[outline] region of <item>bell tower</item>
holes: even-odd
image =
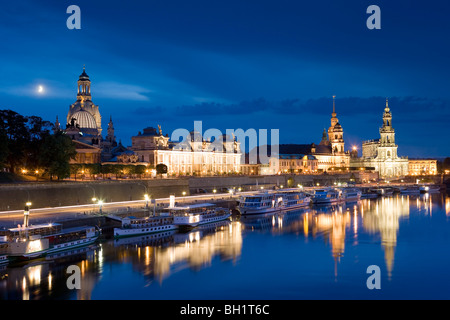
[[[388,103],[388,99],[386,99],[386,106],[384,110],[383,117],[383,124],[380,130],[380,139],[379,152],[380,158],[385,159],[397,159],[397,147],[395,143],[395,131],[392,126],[392,115],[389,108]]]
[[[386,99],[386,106],[384,110],[383,119],[383,124],[381,128],[380,129],[380,133],[381,141],[380,139],[381,146],[395,146],[395,131],[392,126],[392,115],[390,111],[390,109],[388,105],[388,99]]]
[[[85,70],[85,66],[83,66],[83,72],[79,77],[79,79],[77,83],[78,87],[77,100],[81,100],[82,102],[91,100],[91,94],[90,89],[91,83],[89,77],[86,73]]]
[[[333,110],[331,120],[331,125],[328,130],[328,139],[331,145],[333,155],[334,154],[344,154],[344,148],[343,129],[339,122],[335,108],[335,95],[333,95]]]

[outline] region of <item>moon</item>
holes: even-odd
[[[38,91],[37,89],[38,93],[43,93],[44,91],[44,87],[41,85],[39,85],[38,87]]]

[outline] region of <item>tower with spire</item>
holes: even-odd
[[[343,154],[346,152],[344,151],[345,143],[343,137],[343,129],[338,120],[336,111],[335,106],[335,95],[333,95],[333,110],[331,120],[331,125],[328,130],[328,139],[330,143],[332,149],[332,153],[335,154]]]
[[[397,153],[398,147],[395,142],[395,131],[392,125],[392,115],[388,100],[386,97],[384,112],[382,118],[382,125],[379,129],[380,138],[363,142],[362,147],[362,159],[352,159],[351,164],[352,167],[368,167],[375,168],[381,178],[396,178],[404,176],[408,173],[408,160],[406,157],[400,158]]]

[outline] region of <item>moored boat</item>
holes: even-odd
[[[361,191],[361,199],[372,199],[377,198],[379,197],[379,193],[375,190],[371,188],[362,188]]]
[[[217,207],[215,204],[207,203],[201,203],[199,204],[195,204],[177,207],[172,207],[166,208],[170,216],[173,216],[173,221],[174,225],[182,229],[189,229],[194,228],[198,226],[216,222],[228,219],[231,215],[231,211],[229,209]]]
[[[100,234],[100,230],[98,228],[90,226],[80,226],[82,227],[77,227],[65,229],[61,230],[61,232],[47,236],[49,243],[49,249],[46,254],[53,253],[62,251],[69,250],[80,247],[87,246],[94,243],[98,238]]]
[[[319,189],[315,189],[313,194],[312,196],[312,200],[313,204],[331,204],[336,203],[341,201],[341,191],[337,189],[331,188],[323,188]]]
[[[282,192],[284,193],[279,193],[275,196],[278,197],[282,196],[282,201],[281,206],[279,206],[280,210],[293,210],[306,207],[307,206],[309,206],[311,200],[310,196],[303,192]]]
[[[273,193],[264,192],[253,195],[248,195],[241,197],[239,205],[237,208],[241,215],[258,215],[276,212],[280,210],[280,208],[283,204],[283,197],[280,196],[278,197]]]
[[[362,192],[358,188],[354,188],[350,187],[348,188],[342,188],[341,191],[342,191],[341,196],[341,200],[349,202],[354,201],[359,201],[361,197]]]
[[[410,194],[414,195],[415,194],[419,194],[420,192],[419,186],[415,185],[411,185],[413,186],[408,186],[401,189],[400,192],[402,194]]]
[[[114,237],[116,238],[148,234],[164,232],[165,231],[175,230],[178,228],[174,223],[174,217],[166,215],[162,215],[164,216],[138,218],[130,216],[122,219],[122,226],[119,228],[114,228]]]
[[[4,229],[0,231],[0,236],[2,236],[2,243],[6,247],[5,251],[9,260],[25,260],[43,257],[48,253],[52,253],[66,250],[91,244],[96,241],[100,233],[99,229],[89,226],[67,229],[63,229],[61,224],[57,223],[49,223],[45,224],[29,225],[29,204],[24,210],[24,222],[22,226],[19,225],[15,228]]]
[[[419,188],[420,193],[436,193],[440,192],[440,188],[442,188],[438,185],[421,185]]]

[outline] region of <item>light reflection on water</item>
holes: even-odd
[[[432,284],[449,284],[449,278],[438,278],[450,265],[446,250],[450,236],[450,200],[443,193],[417,196],[395,196],[325,207],[314,207],[292,212],[257,216],[233,217],[231,222],[223,222],[194,230],[188,233],[167,232],[159,234],[105,241],[98,245],[44,258],[19,266],[0,266],[0,299],[218,299],[226,298],[235,299],[370,298],[450,298],[448,291],[429,291]],[[374,262],[382,267],[384,287],[377,296],[365,287],[366,267]],[[81,269],[81,290],[68,290],[66,284],[66,268],[74,263]],[[417,275],[415,291],[408,289],[410,275]],[[182,286],[194,288],[190,290],[178,289]],[[428,275],[421,280],[421,273],[425,271]],[[423,270],[431,266],[437,270]]]

